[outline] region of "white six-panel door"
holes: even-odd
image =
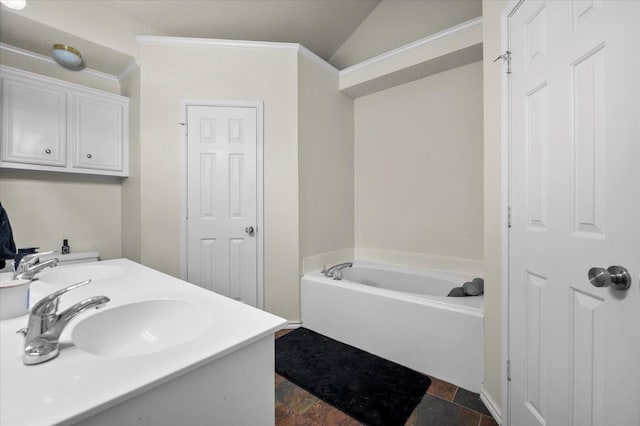
[[[640,3],[636,0],[526,1],[509,17],[509,41],[511,53],[511,189],[512,225],[510,232],[509,356],[511,361],[510,404],[510,424],[516,426],[541,425],[554,426],[640,426],[640,30]],[[591,267],[625,266],[631,274],[632,285],[627,291],[591,285],[587,275]]]
[[[256,307],[258,302],[257,273],[257,253],[256,232],[261,232],[257,228],[257,108],[246,107],[187,106],[187,199],[187,281]]]

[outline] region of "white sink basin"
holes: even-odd
[[[107,307],[103,310],[79,322],[72,331],[72,340],[77,347],[92,354],[109,357],[127,357],[147,354],[168,349],[194,339],[210,327],[212,320],[210,312],[191,303],[167,299],[144,301],[111,308]]]
[[[89,279],[93,281],[115,277],[124,273],[123,268],[113,265],[92,264],[88,265],[60,268],[60,269],[53,268],[42,272],[37,276],[42,283],[65,286]]]
[[[31,287],[31,294],[37,299],[45,296],[64,287],[89,279],[94,282],[100,280],[116,277],[124,273],[124,269],[119,266],[111,265],[92,264],[90,265],[83,265],[59,268],[48,269],[37,275],[38,280],[32,282]]]

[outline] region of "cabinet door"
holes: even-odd
[[[105,98],[101,98],[87,95],[73,95],[72,113],[73,117],[72,121],[73,161],[73,167],[80,168],[121,171],[123,167],[123,149],[125,116],[126,108],[122,103]]]
[[[2,161],[57,166],[66,166],[66,122],[67,118],[66,103],[66,93],[61,90],[38,84],[3,78],[2,83],[3,128],[2,133]]]

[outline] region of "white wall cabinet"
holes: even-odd
[[[30,83],[19,80],[3,79],[2,83],[3,111],[2,160],[19,163],[55,166],[66,166],[66,127],[67,123],[66,102],[66,93],[62,90],[48,87],[35,82]]]
[[[123,166],[124,123],[123,116],[125,107],[122,102],[91,95],[73,95],[72,100],[72,124],[69,138],[72,142],[73,158],[71,167],[101,170],[122,170]]]
[[[96,90],[0,65],[0,75],[2,91],[2,124],[0,168],[53,171],[72,173],[94,174],[124,177],[128,176],[128,98]]]

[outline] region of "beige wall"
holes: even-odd
[[[482,389],[500,408],[503,404],[502,397],[502,384],[503,370],[501,364],[501,356],[504,350],[501,339],[502,333],[502,283],[501,278],[503,263],[502,241],[506,232],[501,221],[504,213],[501,199],[503,175],[501,159],[503,154],[501,133],[502,125],[502,110],[501,112],[503,70],[499,63],[493,63],[492,59],[503,53],[501,46],[501,13],[509,2],[508,0],[483,0],[483,21],[484,79],[483,83],[485,96],[483,105],[484,115],[484,198],[485,308],[484,350],[484,381]]]
[[[300,55],[298,64],[299,164],[300,232],[300,259],[354,248],[354,188],[353,163],[354,159],[353,114],[353,99],[338,91],[338,73],[318,64],[305,55]]]
[[[121,179],[115,178],[2,169],[0,173],[0,200],[9,213],[17,247],[37,246],[44,250],[60,250],[63,238],[68,238],[72,251],[98,250],[102,259],[121,258]],[[119,93],[119,83],[94,77],[87,73],[68,71],[58,65],[23,57],[7,52],[1,52],[0,63],[8,66],[33,72],[66,81],[114,93]]]
[[[299,320],[298,180],[297,119],[297,48],[268,49],[244,47],[217,47],[209,45],[176,45],[142,44],[141,49],[141,125],[140,130],[141,222],[141,259],[144,264],[175,276],[179,274],[179,139],[179,109],[180,101],[185,98],[255,100],[264,101],[264,127],[265,309],[290,320]]]
[[[356,255],[359,249],[375,249],[392,252],[418,253],[467,259],[483,259],[482,113],[482,64],[478,62],[360,98],[355,100],[355,237]]]
[[[1,169],[0,174],[0,199],[9,214],[15,241],[18,247],[40,246],[40,251],[60,250],[64,238],[68,239],[72,251],[88,251],[99,250],[101,259],[121,258],[120,179],[114,178],[70,175],[61,173],[52,173]]]
[[[141,190],[140,167],[140,70],[138,68],[126,75],[126,79],[121,82],[121,91],[123,96],[129,97],[130,122],[129,135],[129,177],[122,182],[121,196],[122,200],[122,256],[137,262],[141,261]]]
[[[411,42],[443,30],[481,15],[481,0],[430,0],[426,1],[408,0],[383,0],[333,55],[329,61],[340,69],[348,67]]]

